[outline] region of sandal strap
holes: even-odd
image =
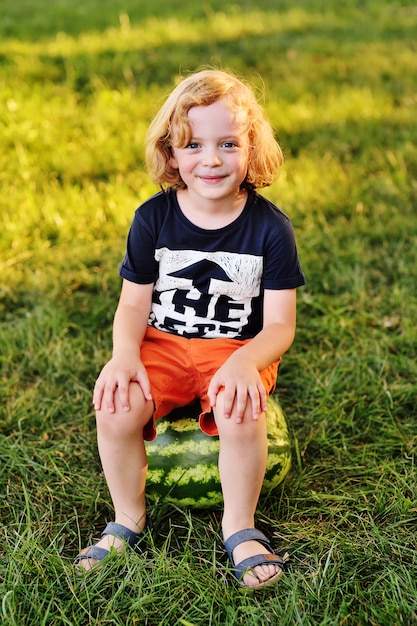
[[[277,565],[283,571],[285,571],[285,566],[286,562],[285,559],[277,555],[267,554],[261,554],[246,558],[236,565],[233,565],[233,572],[236,578],[239,580],[250,570],[260,565]]]
[[[89,548],[87,552],[79,554],[75,559],[74,563],[77,564],[82,560],[89,559],[94,559],[100,561],[106,557],[110,552],[106,549],[94,545]]]
[[[233,551],[236,547],[242,543],[253,540],[258,542],[271,554],[275,554],[268,539],[262,532],[255,528],[249,528],[237,532],[233,534],[224,542],[224,546],[225,550],[228,555],[229,559],[233,562],[232,555]]]
[[[106,527],[101,534],[102,537],[107,535],[111,535],[120,539],[124,541],[132,548],[138,548],[144,539],[144,531],[137,533],[122,525],[115,522],[109,522]],[[148,526],[146,523],[144,530],[146,530]]]

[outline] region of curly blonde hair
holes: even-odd
[[[175,128],[175,145],[181,148],[187,146],[191,138],[191,130],[188,119],[188,111],[195,106],[207,106],[221,99],[234,111],[242,111],[245,115],[250,147],[247,172],[241,188],[252,189],[270,186],[276,179],[283,160],[282,150],[276,140],[271,125],[267,120],[253,90],[242,81],[232,74],[221,70],[209,69],[197,72],[183,79],[171,93],[150,124],[146,140],[146,165],[151,179],[162,187],[166,185],[179,189],[186,187],[180,176],[179,171],[171,165],[173,141],[173,132]]]

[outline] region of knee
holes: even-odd
[[[116,401],[116,409],[114,413],[110,413],[104,409],[96,411],[96,417],[97,431],[99,436],[109,439],[117,440],[126,440],[143,436],[143,428],[152,416],[153,410],[153,404],[146,400],[135,402],[132,397],[131,407],[129,411],[123,410],[119,402]]]
[[[111,414],[106,411],[96,411],[96,422],[98,435],[107,439],[125,439],[131,437],[136,436],[140,429],[140,420],[138,420],[136,414],[131,411],[129,412],[120,413],[116,412]]]
[[[220,441],[225,441],[229,440],[238,443],[249,443],[262,440],[267,438],[266,425],[264,416],[261,416],[258,420],[254,420],[251,413],[246,412],[243,421],[238,424],[232,416],[226,420],[222,415],[216,419],[216,424],[218,429]]]

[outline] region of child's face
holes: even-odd
[[[178,169],[182,179],[194,200],[220,202],[228,199],[233,200],[240,191],[240,186],[246,177],[248,161],[249,141],[244,119],[240,119],[221,99],[220,100],[208,106],[196,106],[191,108],[188,113],[188,117],[191,129],[191,138],[189,143],[185,148],[173,147],[173,156],[170,162],[174,168]],[[175,132],[173,139],[175,144]]]

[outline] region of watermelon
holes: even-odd
[[[154,441],[146,443],[149,467],[147,482],[147,496],[152,501],[168,501],[181,507],[198,508],[215,508],[222,504],[222,497],[218,469],[219,437],[211,437],[202,432],[198,422],[199,406],[193,405],[174,412],[157,422],[157,436]],[[290,469],[291,459],[291,450],[288,429],[285,417],[280,404],[271,396],[268,400],[267,418],[268,422],[268,463],[262,491],[263,494],[269,493],[281,483]]]

